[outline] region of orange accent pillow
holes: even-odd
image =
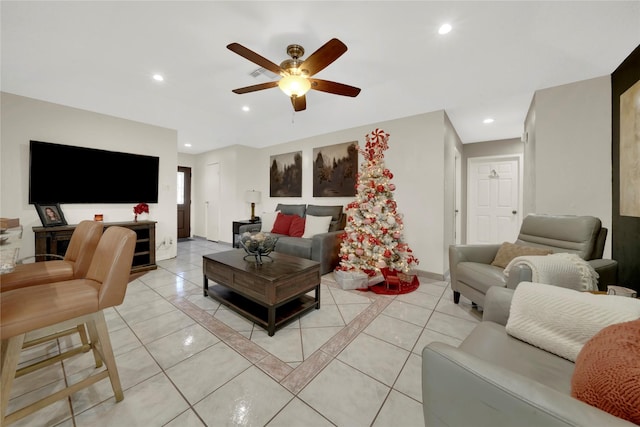
[[[505,269],[509,263],[516,257],[528,255],[548,255],[554,252],[550,249],[533,247],[514,244],[505,241],[500,247],[491,265],[497,266]]]
[[[293,215],[293,218],[289,230],[288,235],[292,237],[302,237],[304,233],[305,227],[305,218],[301,218],[301,217],[297,215]]]
[[[274,223],[274,225],[271,231],[273,233],[284,235],[288,235],[290,226],[294,215],[288,215],[279,213]]]
[[[615,324],[603,329],[591,338],[584,346],[577,357],[571,383],[571,396],[611,414],[634,423],[640,424],[640,319],[633,321]]]

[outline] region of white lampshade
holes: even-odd
[[[278,85],[282,91],[286,94],[291,97],[293,95],[298,96],[302,96],[306,94],[311,88],[311,84],[309,80],[305,77],[298,75],[290,75],[282,78],[278,83]]]
[[[261,191],[249,190],[245,192],[245,201],[248,203],[259,203],[261,199]]]

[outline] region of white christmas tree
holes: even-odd
[[[365,161],[361,166],[356,185],[356,200],[347,206],[347,220],[340,250],[340,265],[336,268],[344,271],[357,270],[367,273],[370,277],[385,268],[406,273],[412,265],[418,262],[408,245],[402,241],[403,229],[403,215],[397,212],[397,205],[393,197],[395,186],[391,181],[393,175],[385,166],[383,153],[388,147],[388,134],[379,128],[366,136],[365,148],[358,147],[358,151],[364,156]]]

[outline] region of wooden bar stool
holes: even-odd
[[[84,278],[87,272],[104,228],[102,222],[85,220],[79,223],[72,234],[64,259],[24,264],[17,264],[14,271],[0,276],[0,291],[2,292],[20,288],[61,281]],[[62,331],[58,331],[46,336],[35,336],[31,334],[25,338],[23,348],[29,348],[48,341],[73,334],[78,332],[83,346],[74,348],[30,366],[17,370],[16,377],[26,374],[41,367],[49,365],[82,352],[86,352],[91,349],[84,324],[80,324]],[[98,355],[94,352],[96,367],[100,367],[102,363]]]
[[[84,278],[88,269],[99,241],[103,233],[103,222],[86,220],[79,223],[72,235],[67,250],[63,259],[23,264],[17,264],[13,272],[0,275],[0,291],[2,292],[29,286],[74,279]]]
[[[7,425],[96,382],[106,377],[110,378],[116,401],[123,400],[123,394],[103,312],[105,308],[121,304],[124,298],[131,268],[136,239],[135,231],[115,226],[106,230],[100,239],[85,278],[19,288],[0,293],[0,336],[2,341],[1,374],[1,425]],[[6,414],[12,384],[15,377],[20,353],[28,333],[48,334],[63,329],[76,326],[86,324],[89,332],[90,344],[105,364],[107,369],[16,411]]]

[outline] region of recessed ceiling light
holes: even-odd
[[[438,33],[442,35],[449,33],[452,29],[452,27],[450,24],[446,23],[440,26],[438,30]]]
[[[494,122],[494,119],[492,118],[487,118],[483,120],[483,123],[486,124],[490,124]]]
[[[242,109],[242,111],[246,112],[250,111],[250,107],[248,106],[243,106]]]
[[[184,146],[187,147],[192,147],[192,144],[188,143],[185,143]]]
[[[161,82],[165,79],[164,78],[162,75],[158,74],[154,74],[152,77],[155,81]]]

